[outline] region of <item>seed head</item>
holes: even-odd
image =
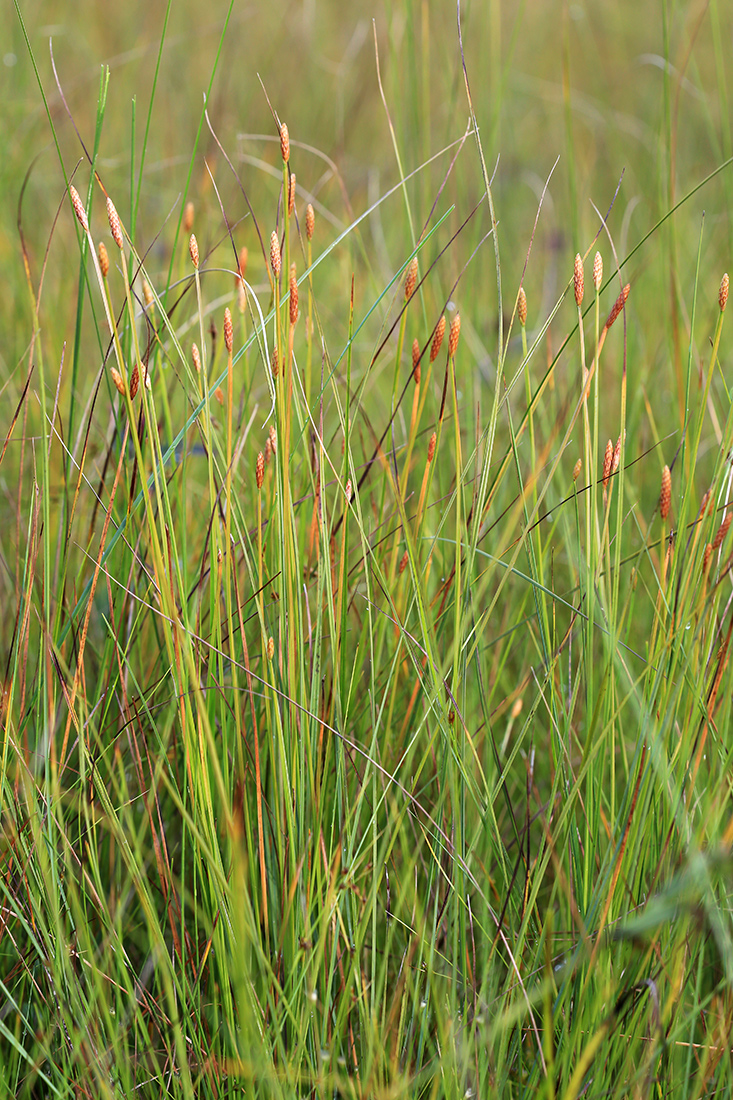
[[[223,328],[225,345],[227,351],[231,356],[233,349],[233,327],[230,309],[226,306],[224,313],[224,324]]]
[[[281,254],[279,241],[277,232],[273,230],[270,243],[270,260],[273,273],[276,280],[278,279],[281,271]]]
[[[79,193],[73,185],[69,185],[69,192],[76,216],[84,231],[89,233],[89,225],[87,215]]]
[[[267,644],[267,656],[269,661],[272,661],[274,657],[275,646],[274,645],[274,640],[272,636],[269,636]]]
[[[136,362],[130,377],[130,397],[133,401],[139,388],[139,370],[138,365]]]
[[[193,343],[191,351],[193,363],[197,372],[200,373],[202,368],[200,353],[196,343]]]
[[[313,206],[309,203],[306,209],[305,221],[306,227],[306,232],[308,240],[312,240],[315,224],[315,215]]]
[[[269,437],[273,454],[277,454],[277,436],[276,429],[274,425],[270,425],[269,432]]]
[[[451,358],[455,356],[460,335],[461,324],[460,313],[457,312],[451,322],[449,333],[449,355]]]
[[[142,286],[143,296],[146,306],[149,307],[153,304],[154,300],[153,292],[147,280],[143,277],[142,282]]]
[[[602,480],[604,491],[606,490],[611,473],[611,469],[614,452],[614,446],[612,440],[609,439],[606,446],[603,465]]]
[[[659,505],[660,514],[663,521],[666,521],[669,513],[671,501],[671,473],[669,467],[665,465],[662,472]]]
[[[113,365],[110,369],[110,373],[113,381],[119,393],[124,397],[125,391],[125,385],[121,375]]]
[[[296,177],[295,173],[291,173],[289,178],[288,197],[288,216],[292,216],[295,204],[296,188]]]
[[[603,277],[603,261],[600,252],[596,251],[593,266],[593,280],[595,289],[598,293],[600,289]]]
[[[706,546],[703,557],[703,574],[707,576],[710,566],[710,562],[712,555],[712,546],[709,542]]]
[[[214,395],[218,403],[223,407],[224,401],[224,395],[221,387],[217,387],[214,392]]]
[[[109,269],[109,260],[107,250],[104,242],[100,241],[98,247],[98,259],[102,276],[106,279]]]
[[[518,294],[517,305],[517,313],[521,326],[526,327],[527,315],[527,300],[526,293],[523,287],[520,287]]]
[[[611,472],[616,473],[619,467],[622,441],[622,434],[626,434],[621,432],[613,451],[612,465]]]
[[[722,278],[720,286],[718,299],[721,312],[725,310],[729,291],[729,277],[728,273],[725,273]]]
[[[199,268],[199,250],[197,240],[195,234],[192,233],[189,241],[189,251],[192,262],[195,268]]]
[[[573,481],[576,482],[581,472],[582,468],[582,461],[579,457],[573,469]]]
[[[437,433],[434,431],[431,436],[428,446],[427,453],[427,460],[428,464],[432,462],[435,452],[437,440]]]
[[[119,249],[124,248],[124,241],[120,219],[112,200],[108,197],[106,201],[107,213],[111,234]]]
[[[614,324],[625,305],[630,291],[630,284],[626,284],[617,298],[605,324],[605,328],[608,329]]]
[[[418,261],[417,256],[414,256],[408,265],[406,271],[404,287],[405,302],[409,300],[414,292],[418,273]]]
[[[584,295],[584,272],[582,259],[579,253],[575,256],[574,267],[574,292],[576,304],[580,309]]]
[[[345,494],[347,502],[350,503],[352,498],[353,490],[352,484],[350,479],[348,479],[345,486]]]
[[[193,201],[189,200],[184,207],[183,220],[183,224],[184,232],[190,234],[193,228],[195,210]]]
[[[439,353],[445,331],[446,323],[445,315],[443,313],[436,327],[431,345],[430,354],[430,363],[434,361]]]
[[[256,465],[256,481],[257,489],[261,490],[264,480],[265,460],[263,452],[261,451],[257,454]]]
[[[402,574],[407,566],[409,558],[409,554],[406,549],[400,561],[399,566],[399,573]]]
[[[727,534],[733,520],[733,512],[729,512],[722,522],[713,540],[712,547],[713,552],[717,551],[722,544]]]
[[[237,294],[237,304],[239,312],[243,315],[246,309],[247,297],[244,281],[240,280],[238,285]]]
[[[283,123],[280,127],[280,140],[281,156],[284,163],[287,164],[289,160],[290,151],[289,138],[289,133],[287,124]]]
[[[412,355],[413,377],[416,384],[419,384],[421,375],[420,356],[420,347],[418,339],[416,337],[413,341],[412,350]]]
[[[289,290],[289,317],[291,325],[295,325],[298,319],[298,286],[295,262],[290,265]]]
[[[272,377],[277,377],[279,370],[279,355],[277,346],[274,344],[271,353],[271,367]]]
[[[264,455],[264,460],[267,465],[270,460],[272,453],[272,447],[269,435],[265,442]]]

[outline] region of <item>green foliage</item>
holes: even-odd
[[[731,12],[721,4],[601,9],[490,3],[459,10],[418,0],[383,5],[374,24],[337,4],[272,5],[258,14],[172,3],[166,14],[78,7],[70,35],[55,34],[51,68],[39,11],[17,0],[1,90],[14,131],[3,135],[4,257],[10,281],[3,321],[2,726],[0,862],[0,1076],[10,1096],[550,1097],[730,1095],[733,1006],[730,598],[733,416],[724,366],[729,342],[718,292],[730,247],[733,182],[727,98]],[[671,468],[671,507],[659,506],[660,474]],[[576,251],[585,263],[585,298],[572,278]],[[280,122],[289,124],[290,161],[281,160]],[[416,256],[417,287],[404,292]]]

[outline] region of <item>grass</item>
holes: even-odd
[[[723,275],[731,247],[728,9],[715,1],[627,12],[563,6],[550,15],[495,2],[456,10],[414,1],[380,8],[375,26],[325,4],[305,5],[281,28],[276,4],[253,23],[215,3],[205,18],[183,4],[131,26],[127,9],[54,40],[55,81],[40,31],[53,9],[18,3],[9,31],[19,70],[2,94],[8,104],[3,213],[12,310],[3,317],[2,727],[0,865],[0,1065],[7,1094],[27,1097],[230,1096],[463,1097],[698,1096],[731,1094],[733,1001],[731,750],[731,414]],[[73,81],[74,59],[110,57],[112,43],[141,50]],[[125,84],[144,89],[126,117]]]

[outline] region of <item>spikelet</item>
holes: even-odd
[[[196,369],[197,373],[200,373],[202,368],[200,353],[196,343],[193,343],[191,350],[192,360]]]
[[[712,551],[714,552],[719,549],[723,542],[733,521],[733,512],[729,512],[722,522],[712,542]]]
[[[420,347],[418,339],[416,337],[413,341],[412,350],[412,355],[413,377],[416,384],[420,383],[421,374],[420,357]]]
[[[277,346],[274,344],[271,352],[271,361],[270,363],[272,376],[277,377],[279,370],[279,354]]]
[[[576,304],[580,309],[584,295],[584,272],[582,258],[578,252],[575,257],[573,283],[574,281],[574,293]]]
[[[671,501],[671,473],[669,467],[665,465],[662,472],[659,502],[659,507],[661,519],[665,522],[669,514]]]
[[[190,257],[195,268],[199,268],[199,250],[197,240],[195,234],[192,233],[189,241],[189,251]]]
[[[290,265],[289,290],[289,319],[291,325],[295,325],[298,319],[298,286],[295,262]]]
[[[435,452],[437,441],[437,433],[434,431],[431,436],[429,442],[427,452],[427,460],[428,464],[432,462]]]
[[[130,399],[134,400],[139,387],[139,370],[138,365],[136,362],[130,377]]]
[[[289,132],[287,124],[283,123],[280,127],[280,142],[281,156],[284,163],[287,164],[289,160],[290,153]]]
[[[227,351],[231,356],[233,349],[233,327],[230,309],[226,306],[224,313],[224,323],[223,327],[225,346]]]
[[[601,286],[603,277],[603,261],[600,252],[596,251],[593,264],[593,279],[595,290],[598,292]]]
[[[267,642],[267,656],[269,661],[273,661],[275,649],[274,642],[274,638],[270,635]]]
[[[517,300],[517,313],[521,326],[526,327],[527,315],[527,300],[526,293],[523,287],[520,287]]]
[[[193,228],[195,210],[193,201],[189,200],[185,204],[183,216],[183,228],[185,233],[190,234]]]
[[[614,451],[614,446],[612,440],[609,439],[607,443],[604,456],[602,477],[602,481],[604,492],[605,493],[610,477]]]
[[[264,455],[264,460],[267,465],[270,460],[272,453],[272,445],[269,435],[265,442]]]
[[[626,284],[617,298],[605,324],[605,329],[610,329],[620,314],[628,298],[630,290],[630,284]]]
[[[106,205],[107,213],[111,234],[119,249],[124,248],[124,241],[120,219],[112,200],[108,197],[106,201]]]
[[[346,499],[348,504],[350,504],[352,498],[353,492],[352,481],[348,478],[345,487],[345,493]]]
[[[709,542],[706,546],[703,557],[703,573],[706,577],[709,571],[712,554],[712,546]]]
[[[73,185],[69,185],[69,192],[74,210],[78,220],[83,230],[88,233],[89,231],[89,225],[87,215],[79,193]]]
[[[147,280],[143,277],[142,282],[142,288],[143,296],[146,307],[150,307],[154,302],[154,297],[153,292]]]
[[[100,241],[98,247],[98,259],[102,276],[106,279],[109,269],[109,259],[106,247],[104,242]]]
[[[461,323],[460,313],[457,311],[451,322],[449,333],[449,339],[448,343],[449,355],[452,359],[456,353],[460,335]]]
[[[214,395],[219,405],[224,406],[224,395],[221,387],[217,387],[214,392]]]
[[[573,482],[576,482],[581,473],[582,467],[582,461],[579,457],[573,469]]]
[[[119,393],[124,397],[125,391],[125,385],[122,377],[115,367],[111,366],[110,369],[110,373],[113,381]]]
[[[417,256],[414,256],[408,265],[406,271],[404,287],[404,293],[405,301],[408,301],[412,296],[414,292],[418,273],[418,261]]]
[[[288,216],[292,216],[295,204],[296,188],[296,177],[295,173],[291,173],[289,178],[288,195]]]
[[[729,277],[728,273],[725,273],[722,278],[719,291],[718,301],[721,312],[725,310],[729,292]]]
[[[613,451],[611,473],[616,473],[619,467],[622,441],[622,434],[620,434]]]
[[[279,241],[277,232],[273,230],[270,243],[270,262],[273,273],[276,280],[279,278],[281,270],[281,254]]]
[[[269,437],[273,454],[277,454],[277,434],[276,429],[274,425],[270,425],[269,432]]]
[[[265,461],[264,454],[260,451],[257,456],[256,463],[256,481],[257,489],[261,490],[264,481]]]
[[[400,561],[399,566],[399,573],[402,574],[407,566],[409,559],[409,554],[406,549]]]
[[[312,240],[315,226],[315,215],[313,206],[309,203],[306,209],[305,221],[307,238],[309,241]]]
[[[430,362],[432,363],[437,357],[439,353],[445,331],[446,323],[445,315],[443,313],[436,327],[431,345],[430,354]]]

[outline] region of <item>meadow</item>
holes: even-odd
[[[695,1097],[733,1094],[733,807],[730,795],[733,465],[728,274],[733,252],[733,148],[730,113],[732,8],[719,0],[628,4],[426,0],[306,0],[258,5],[16,0],[1,13],[0,247],[5,285],[0,321],[0,672],[0,1095],[31,1098],[230,1097],[466,1098]]]

